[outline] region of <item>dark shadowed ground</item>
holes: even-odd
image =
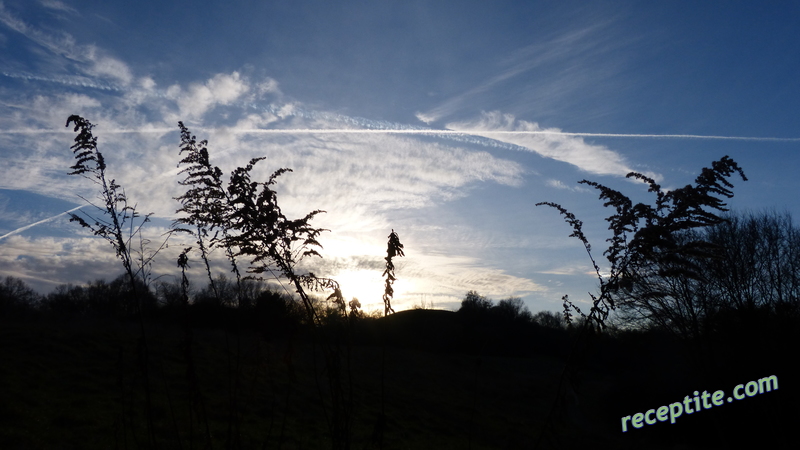
[[[348,336],[329,328],[329,339],[340,342],[345,379],[341,384],[352,392],[350,448],[423,449],[533,448],[555,398],[555,391],[573,335],[565,331],[467,320],[453,312],[414,310],[377,320],[363,320]],[[733,330],[711,344],[714,357],[699,365],[691,352],[666,336],[641,333],[591,339],[581,355],[580,371],[570,384],[577,402],[560,404],[540,448],[729,448],[738,444],[768,448],[788,448],[797,417],[796,335],[774,321],[761,329]],[[228,334],[217,328],[195,328],[193,348],[199,395],[192,398],[181,327],[155,318],[148,326],[154,419],[160,448],[225,448],[231,434],[240,448],[318,449],[332,447],[326,418],[331,419],[329,387],[321,353],[303,329],[267,340],[252,330]],[[76,316],[34,315],[0,320],[0,448],[146,448],[142,377],[137,358],[138,329],[134,322]],[[781,382],[778,390],[678,418],[677,424],[659,423],[621,433],[620,417],[680,401],[695,390],[725,390],[727,396],[735,385],[775,374]],[[237,391],[233,434],[228,432],[231,388]],[[239,386],[231,385],[228,368],[235,370],[238,353]],[[376,432],[382,408],[385,412],[382,443]]]

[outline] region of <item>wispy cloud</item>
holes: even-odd
[[[309,268],[322,275],[336,276],[368,269],[381,262],[393,211],[430,207],[468,195],[473,186],[487,182],[519,187],[526,172],[519,164],[473,147],[474,141],[485,138],[452,135],[453,139],[432,141],[424,135],[388,133],[337,133],[321,136],[310,133],[261,133],[264,128],[304,129],[387,128],[395,124],[305,109],[298,102],[282,101],[278,84],[272,79],[253,80],[234,72],[213,75],[206,80],[160,89],[145,77],[140,82],[76,94],[42,89],[35,95],[8,100],[15,113],[2,117],[4,132],[0,132],[7,175],[0,183],[3,188],[25,190],[77,202],[77,195],[94,199],[93,185],[82,179],[65,175],[71,162],[70,147],[73,133],[63,127],[67,115],[78,112],[97,124],[95,132],[107,161],[109,176],[115,178],[141,212],[155,212],[158,217],[172,219],[179,204],[172,199],[180,194],[177,172],[178,148],[177,119],[186,120],[199,139],[208,139],[212,162],[227,172],[255,157],[266,156],[253,175],[260,180],[281,166],[295,170],[281,177],[276,185],[287,216],[295,217],[316,209],[328,210],[314,224],[332,230],[321,237],[325,259],[309,261]],[[69,280],[68,276],[95,277],[105,268],[114,266],[113,258],[83,273],[76,273],[77,261],[101,250],[96,240],[87,236],[71,241],[33,239],[23,235],[34,223],[0,237],[5,246],[16,250],[0,254],[0,271],[23,276],[44,286]],[[539,288],[524,279],[507,275],[503,270],[481,267],[476,260],[436,256],[417,249],[397,293],[398,306],[423,289],[442,293],[436,283],[448,286],[447,295],[459,296],[464,285],[482,289],[494,294],[500,286],[532,290]],[[28,77],[32,81],[55,82],[70,86],[96,88],[90,81],[78,83],[54,76]],[[440,273],[411,270],[414,265],[438,265]],[[228,125],[216,127],[221,110]],[[53,271],[60,264],[66,265],[63,275]],[[227,270],[223,261],[215,261],[215,268]],[[87,251],[82,255],[65,255],[72,250]],[[54,135],[55,139],[41,139],[42,132]],[[161,268],[168,274],[173,269],[168,263]],[[413,230],[403,230],[408,238],[415,235]],[[437,260],[425,263],[429,255]]]
[[[78,13],[75,9],[67,5],[63,2],[59,0],[40,0],[39,3],[46,8],[58,11],[72,13]]]
[[[495,111],[493,112],[484,112],[481,117],[470,121],[449,123],[446,127],[456,131],[466,132],[506,142],[525,148],[542,156],[571,164],[589,173],[604,175],[619,175],[623,176],[633,171],[623,156],[602,145],[594,145],[586,143],[582,138],[564,133],[557,129],[542,130],[537,123],[516,119],[512,114],[505,114]],[[659,180],[659,175],[650,173],[649,176]]]
[[[554,188],[563,190],[567,190],[575,192],[588,192],[588,189],[584,188],[580,186],[570,186],[566,184],[559,180],[553,179],[548,179],[546,182],[547,185]]]
[[[454,96],[435,107],[426,111],[416,113],[417,119],[428,124],[442,120],[457,112],[472,109],[470,104],[478,95],[496,88],[511,80],[535,70],[549,68],[570,59],[585,58],[607,52],[610,48],[604,48],[605,39],[601,38],[601,32],[608,29],[609,22],[599,22],[592,25],[565,33],[553,36],[544,42],[539,42],[526,46],[511,53],[510,57],[502,64],[498,73],[464,92]],[[556,78],[562,80],[572,78],[563,76]],[[549,86],[548,90],[553,90],[555,86]],[[567,90],[577,86],[566,86]],[[570,83],[575,83],[571,80],[566,81]]]
[[[53,75],[47,76],[34,74],[23,72],[9,72],[5,71],[0,74],[7,77],[32,81],[39,81],[51,83],[56,83],[67,86],[82,87],[112,91],[121,91],[122,89],[119,85],[83,76],[65,75]]]
[[[133,78],[131,71],[125,63],[106,54],[95,45],[79,45],[71,35],[65,33],[57,37],[25,22],[10,13],[2,2],[0,2],[0,23],[24,36],[33,42],[44,48],[56,56],[62,57],[79,65],[75,66],[86,75],[106,79],[110,79],[123,85],[129,85]],[[61,2],[50,2],[55,5]]]

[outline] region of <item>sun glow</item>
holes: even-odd
[[[340,284],[343,296],[348,302],[354,298],[358,299],[362,306],[362,310],[369,312],[376,310],[383,312],[384,307],[382,297],[384,293],[385,279],[381,277],[381,272],[372,270],[345,270],[332,277]],[[398,311],[410,307],[407,303],[407,295],[414,287],[413,280],[398,279],[393,286],[394,294],[392,301],[393,308]]]
[[[346,270],[332,277],[340,284],[343,295],[348,302],[354,297],[358,299],[365,311],[370,311],[376,309],[382,309],[383,302],[382,297],[384,290],[384,281],[380,272],[372,270],[360,270]]]

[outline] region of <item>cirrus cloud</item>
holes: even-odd
[[[479,118],[470,121],[454,122],[445,125],[449,129],[489,138],[523,147],[542,156],[571,164],[587,172],[594,174],[623,176],[634,171],[624,157],[605,146],[586,143],[582,137],[562,134],[559,128],[541,128],[538,123],[519,120],[512,114],[503,114],[499,111],[483,112]],[[651,173],[644,173],[657,180],[661,179],[659,175]],[[496,133],[509,131],[518,133]]]

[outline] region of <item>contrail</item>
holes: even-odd
[[[21,232],[31,228],[38,225],[48,222],[77,210],[84,206],[79,206],[77,207],[59,214],[28,225],[17,229],[10,232],[4,235],[0,236],[0,240],[10,236]]]
[[[385,134],[398,134],[444,136],[480,136],[484,137],[510,135],[520,136],[527,135],[584,137],[599,137],[645,139],[689,139],[712,140],[750,141],[763,142],[800,142],[800,138],[757,137],[679,134],[640,134],[594,133],[551,131],[544,130],[538,131],[531,130],[521,131],[497,130],[461,130],[439,129],[393,129],[389,128],[367,129],[250,129],[195,127],[196,130],[240,134]],[[170,128],[147,128],[145,129],[113,129],[101,131],[108,134],[144,134],[155,133],[160,134],[178,131]],[[0,134],[49,134],[72,133],[70,129],[12,129],[8,130],[0,130]]]
[[[31,129],[23,128],[4,130],[0,130],[0,135],[21,134],[75,134],[72,129],[72,127],[66,128],[46,129]],[[102,129],[98,134],[146,134],[153,133],[160,134],[179,131],[177,129],[167,128],[146,128],[144,129]],[[205,130],[217,130],[212,128],[207,129],[199,128]]]
[[[599,137],[643,139],[698,139],[732,141],[778,142],[800,142],[800,138],[755,137],[749,136],[721,136],[701,134],[644,134],[622,133],[582,133],[563,131],[533,130],[514,131],[506,130],[439,130],[428,128],[269,128],[236,128],[214,127],[195,127],[196,131],[219,132],[239,134],[417,134],[433,136],[544,136]],[[8,130],[0,130],[0,134],[50,134],[73,133],[70,129],[19,128]],[[148,134],[153,133],[160,134],[169,133],[178,130],[171,128],[143,128],[139,129],[130,129],[102,130],[108,134]]]
[[[234,133],[251,134],[412,134],[435,135],[476,135],[480,136],[495,135],[540,135],[586,137],[649,138],[686,139],[733,140],[756,141],[794,142],[800,142],[800,138],[753,137],[737,136],[700,135],[644,134],[587,133],[576,132],[543,131],[519,131],[499,130],[495,131],[485,130],[461,130],[411,129],[231,129],[226,131]]]
[[[122,92],[122,88],[114,84],[102,82],[85,77],[79,76],[69,76],[65,75],[55,76],[43,76],[22,72],[18,73],[2,72],[0,74],[10,78],[22,79],[29,81],[38,81],[61,84],[64,85],[90,88],[109,91]]]

